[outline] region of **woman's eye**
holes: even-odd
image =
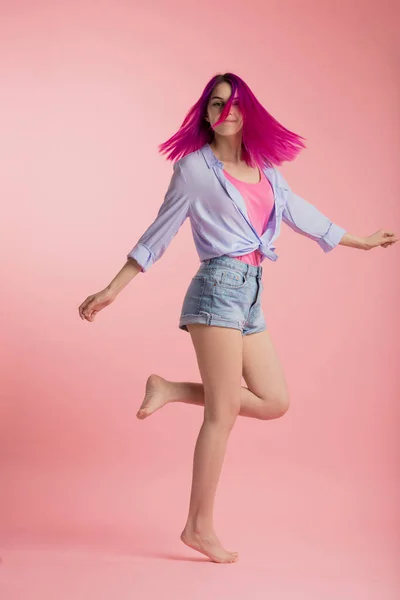
[[[213,106],[222,106],[222,103],[220,102],[216,102],[211,105]],[[239,106],[239,101],[237,100],[235,100],[231,103],[237,106],[238,104]]]

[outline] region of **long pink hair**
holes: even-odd
[[[250,167],[281,165],[283,161],[292,161],[305,146],[304,142],[305,138],[287,129],[281,124],[262,106],[246,83],[238,76],[232,73],[217,74],[207,83],[198,101],[191,107],[178,131],[166,141],[158,146],[159,152],[167,155],[167,159],[173,161],[199,149],[212,141],[215,135],[213,129],[227,118],[234,98],[238,101],[238,106],[243,116],[242,143],[242,158]],[[207,114],[207,105],[214,89],[220,82],[226,82],[230,84],[232,92],[223,110],[219,120],[212,126],[204,118]]]

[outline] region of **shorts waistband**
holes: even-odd
[[[246,275],[251,276],[261,276],[263,271],[263,267],[249,264],[234,257],[230,257],[226,255],[222,255],[222,256],[205,259],[201,264],[210,265],[219,265],[233,268],[241,272]]]

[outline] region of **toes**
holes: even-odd
[[[236,562],[238,560],[238,556],[230,555],[232,556],[225,558],[227,559],[219,560],[216,562],[232,563]]]
[[[238,553],[236,552],[232,553],[231,554],[231,559],[232,561],[236,561],[238,558]]]

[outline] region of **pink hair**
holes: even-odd
[[[227,118],[233,101],[237,93],[238,106],[243,116],[242,143],[242,159],[250,166],[266,166],[281,165],[283,161],[290,161],[294,159],[305,145],[301,140],[305,138],[287,129],[281,124],[262,106],[246,83],[238,76],[232,73],[217,74],[208,82],[199,99],[189,110],[179,130],[166,141],[158,146],[159,152],[167,155],[167,160],[176,160],[203,147],[206,143],[210,143],[214,137],[213,129]],[[222,112],[220,119],[212,126],[204,118],[207,114],[207,106],[213,90],[220,82],[226,82],[230,84],[232,92]]]

